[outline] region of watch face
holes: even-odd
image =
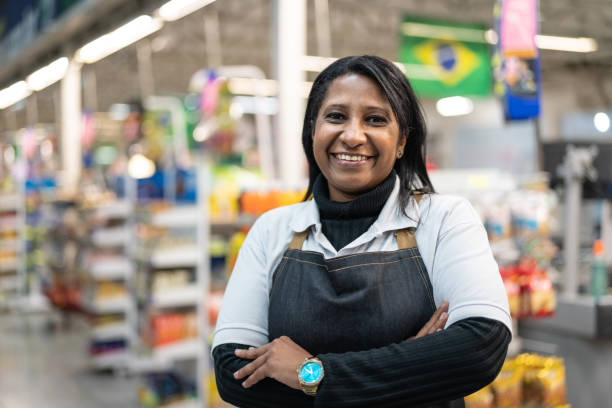
[[[322,377],[323,371],[321,365],[315,362],[310,362],[304,365],[303,365],[300,371],[300,378],[304,383],[309,384],[314,384],[318,382]]]

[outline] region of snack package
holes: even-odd
[[[565,370],[564,364],[562,358],[550,357],[546,357],[530,354],[522,354],[516,358],[516,363],[520,365],[524,368],[523,381],[523,407],[528,408],[551,408],[566,404],[566,393]]]
[[[465,397],[464,400],[466,408],[494,408],[494,398],[490,386],[487,386],[472,394]]]
[[[522,390],[523,368],[513,360],[507,360],[504,364],[497,378],[493,381],[492,386],[495,398],[495,408],[516,408],[521,407],[522,401]]]
[[[521,311],[521,288],[516,268],[512,266],[500,267],[500,271],[508,299],[510,312],[513,319],[519,318]]]

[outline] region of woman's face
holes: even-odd
[[[314,157],[322,173],[328,181],[330,199],[343,202],[349,201],[378,185],[389,175],[398,156],[403,153],[406,138],[399,138],[399,127],[389,102],[378,84],[369,78],[358,74],[347,74],[336,79],[330,84],[327,94],[319,110],[314,129],[313,142]]]

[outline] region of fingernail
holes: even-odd
[[[243,388],[247,388],[246,382],[243,382],[242,385]]]
[[[448,313],[445,312],[441,314],[439,320],[443,320],[447,318],[448,317]]]
[[[436,332],[440,332],[443,330],[439,328],[439,330],[438,328]]]
[[[233,373],[234,378],[237,378],[238,374],[238,371],[237,371]]]
[[[249,347],[248,351],[249,349],[249,351],[254,350],[257,348],[255,347]]]

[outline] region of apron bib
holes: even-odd
[[[337,353],[366,350],[401,342],[417,334],[436,310],[432,286],[414,238],[414,229],[395,231],[399,250],[395,251],[369,252],[325,259],[321,253],[300,250],[309,232],[296,233],[273,276],[268,318],[269,340],[285,335],[314,355],[325,353]],[[462,400],[451,403],[446,403],[438,407],[464,407]]]

